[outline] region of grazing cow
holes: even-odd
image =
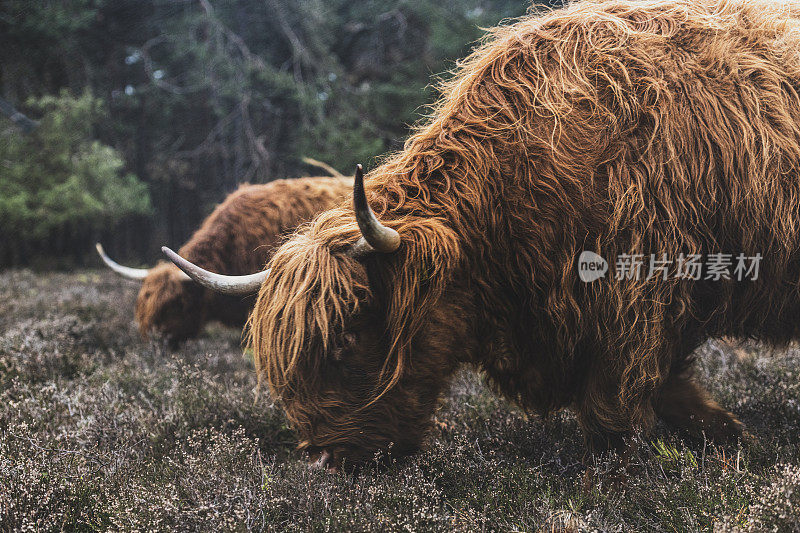
[[[308,178],[275,180],[266,184],[241,186],[221,203],[181,249],[181,253],[202,265],[227,274],[235,275],[261,270],[283,238],[322,211],[340,204],[351,191],[353,180],[339,177],[313,177]],[[136,303],[136,319],[143,335],[157,331],[177,343],[196,336],[208,321],[218,321],[233,327],[243,327],[255,299],[221,295],[199,286],[171,263],[161,263],[150,269],[134,269],[120,265],[109,259],[98,243],[98,252],[105,263],[116,272],[126,277],[143,281]]]
[[[717,439],[737,439],[742,425],[715,402],[691,375],[691,354],[706,338],[725,335],[755,338],[777,346],[800,338],[800,27],[795,4],[737,0],[587,0],[503,27],[461,64],[429,121],[407,140],[404,149],[369,174],[364,192],[357,175],[353,210],[341,206],[317,217],[312,225],[283,244],[272,258],[250,320],[250,340],[259,372],[282,403],[303,447],[330,468],[370,459],[377,449],[411,452],[420,446],[443,389],[460,363],[482,368],[495,389],[528,410],[544,414],[566,407],[574,410],[591,451],[619,448],[634,433],[651,428],[657,416],[681,428]],[[762,259],[759,273],[743,280],[716,267],[696,278],[679,271],[680,259],[701,257],[705,263],[720,254]],[[610,269],[641,257],[640,274]],[[210,273],[187,270],[200,279],[214,280]],[[244,291],[256,286],[251,278],[240,285]]]

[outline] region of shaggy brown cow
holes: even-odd
[[[309,221],[320,212],[340,204],[351,191],[353,181],[349,178],[329,177],[276,180],[263,185],[244,185],[228,196],[214,211],[181,249],[181,253],[202,265],[227,274],[242,274],[263,269],[276,247],[287,234],[293,232],[299,224]],[[131,269],[117,264],[108,258],[98,244],[98,252],[109,267],[126,277],[144,280],[137,299],[135,316],[143,335],[157,331],[177,342],[196,336],[208,321],[218,321],[233,327],[242,327],[256,299],[221,295],[199,286],[171,263],[161,263],[150,269]]]
[[[584,1],[501,28],[462,64],[431,119],[408,140],[404,149],[370,174],[365,195],[355,194],[357,216],[346,206],[326,212],[275,252],[249,323],[258,370],[282,402],[301,439],[300,446],[331,466],[368,459],[379,449],[411,452],[420,445],[438,400],[455,368],[464,362],[482,368],[496,389],[528,410],[544,414],[566,407],[574,409],[591,450],[617,446],[636,431],[651,428],[657,415],[682,428],[720,439],[737,438],[742,426],[691,378],[691,352],[709,336],[754,337],[778,346],[800,336],[800,24],[782,5],[762,1]],[[624,254],[665,255],[730,253],[764,257],[758,279],[691,279],[675,275],[604,277],[586,284],[579,278],[578,257],[586,249],[615,262]],[[381,215],[385,227],[370,217],[366,196]]]

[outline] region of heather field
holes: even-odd
[[[661,425],[650,439],[641,441],[624,484],[603,483],[603,472],[613,463],[603,459],[594,464],[601,482],[584,492],[581,436],[571,415],[565,412],[546,421],[528,417],[487,390],[478,375],[465,371],[457,377],[436,418],[436,428],[424,453],[382,469],[368,468],[358,475],[333,475],[310,470],[293,447],[293,436],[281,412],[263,390],[258,396],[252,363],[242,352],[239,332],[211,326],[202,337],[173,352],[162,340],[141,341],[131,316],[137,285],[102,272],[36,275],[29,271],[0,272],[0,531],[154,531],[332,530],[477,531],[800,531],[800,349],[771,354],[757,346],[711,341],[698,354],[698,371],[717,399],[740,416],[753,436],[737,447],[719,448],[704,442],[690,441]]]

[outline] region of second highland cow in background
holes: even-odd
[[[243,185],[220,204],[180,250],[181,254],[203,267],[232,275],[246,274],[262,269],[283,237],[321,212],[341,204],[352,188],[352,179],[337,177],[310,177],[295,179],[283,179],[260,185]],[[173,342],[180,342],[198,335],[207,322],[217,321],[232,327],[242,327],[254,302],[254,297],[245,298],[221,295],[199,286],[171,263],[162,262],[150,269],[133,269],[119,265],[106,256],[98,244],[98,251],[106,264],[122,276],[143,281],[136,303],[136,319],[143,335],[157,332],[166,336]]]

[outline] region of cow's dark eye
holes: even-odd
[[[342,335],[343,345],[344,348],[351,348],[356,345],[357,341],[357,335],[352,332],[346,332]]]
[[[346,356],[346,354],[354,348],[357,342],[357,334],[350,332],[345,332],[339,337],[338,341],[331,350],[331,360],[337,363],[342,361]]]

